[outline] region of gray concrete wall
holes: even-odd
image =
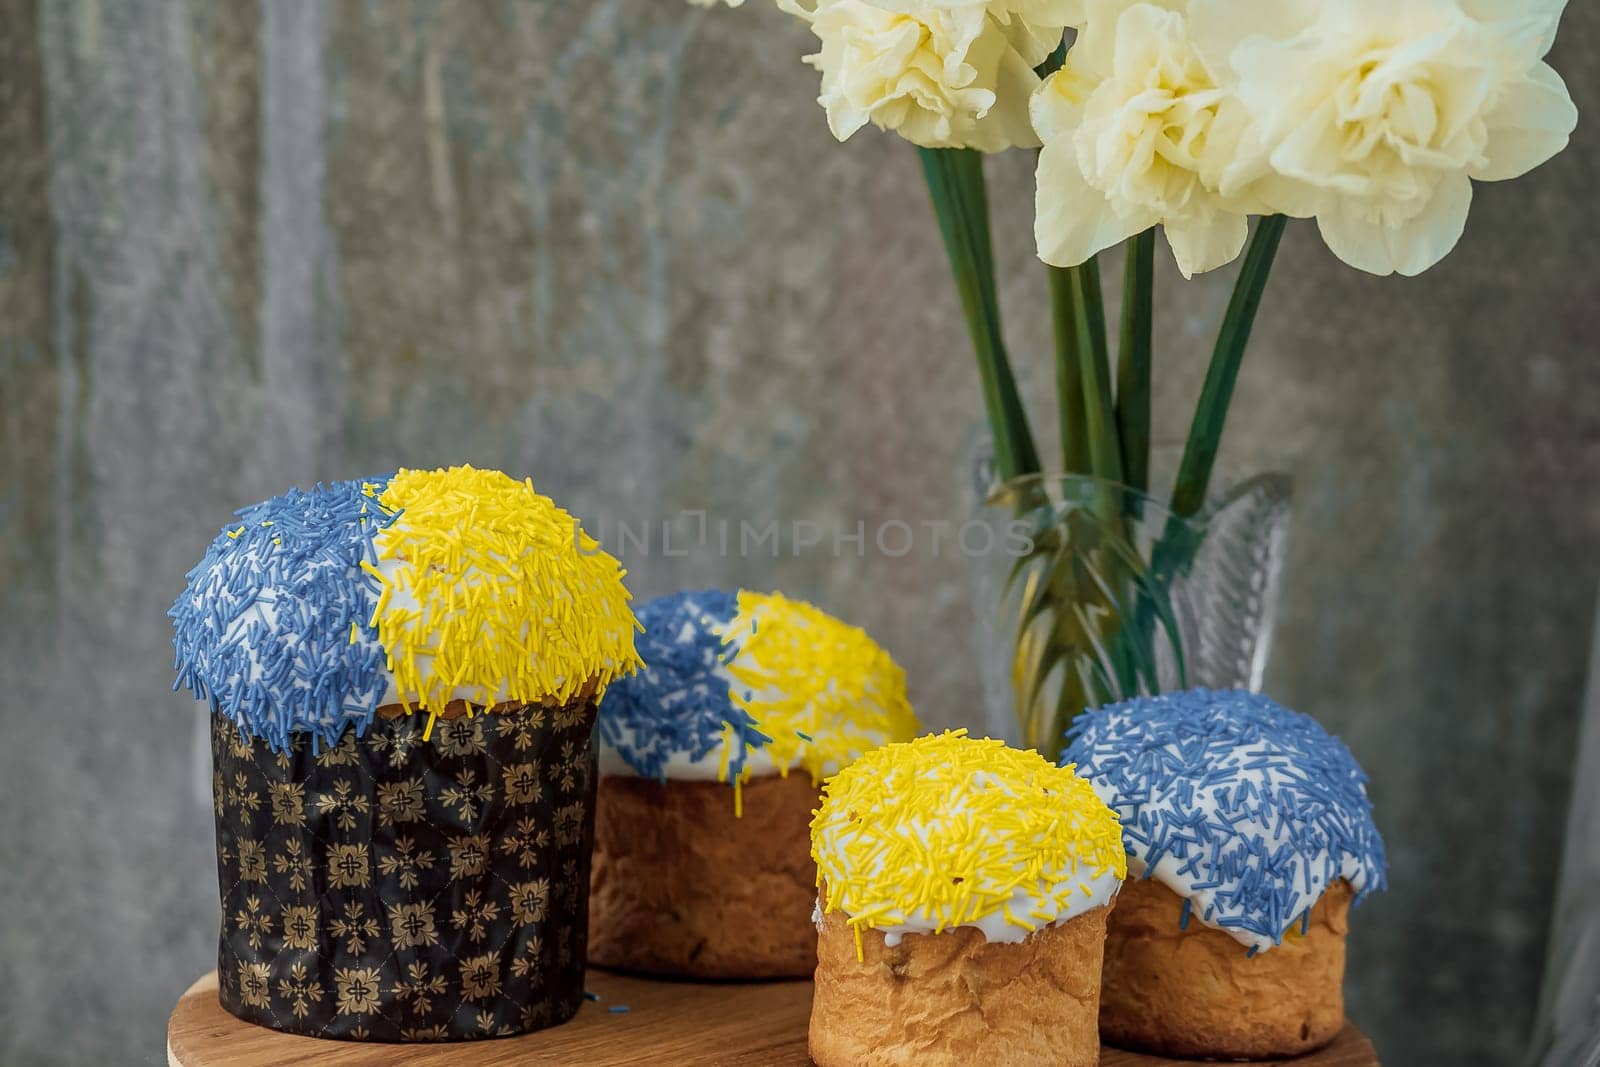
[[[307,3],[248,0],[0,0],[0,725],[0,1062],[31,1064],[158,1062],[170,1002],[213,958],[217,913],[201,716],[172,692],[166,609],[209,537],[235,507],[314,480],[465,460],[525,473],[596,527],[695,508],[719,517],[839,522],[960,518],[971,508],[963,466],[981,408],[960,319],[911,151],[869,130],[841,148],[825,132],[803,30],[766,8],[692,13],[675,0]],[[1595,361],[1599,142],[1587,117],[1569,154],[1515,186],[1481,187],[1465,240],[1443,265],[1417,281],[1370,279],[1339,266],[1304,223],[1290,227],[1225,444],[1231,464],[1292,470],[1300,494],[1271,691],[1341,731],[1370,770],[1395,888],[1356,914],[1349,1007],[1394,1065],[1507,1063],[1523,1043],[1536,993],[1600,559],[1600,372]],[[692,582],[784,586],[869,626],[906,664],[923,718],[940,726],[970,718],[976,701],[968,578],[961,561],[920,551],[904,558],[632,558],[636,593]],[[990,166],[1009,336],[1035,396],[1049,393],[1043,275],[1029,251],[1030,160],[1013,153]],[[1186,286],[1161,267],[1157,424],[1178,439],[1232,280],[1228,270]],[[1553,58],[1588,116],[1600,114],[1600,8],[1574,4]]]

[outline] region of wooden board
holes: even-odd
[[[585,1003],[575,1019],[559,1027],[521,1037],[452,1044],[404,1045],[339,1042],[282,1034],[233,1018],[219,1004],[215,971],[199,980],[180,998],[168,1025],[168,1058],[171,1067],[291,1067],[314,1064],[335,1067],[508,1067],[512,1065],[581,1063],[601,1067],[642,1064],[807,1065],[806,1033],[811,997],[810,982],[708,984],[650,981],[591,969],[586,986],[601,999]],[[1329,1049],[1287,1062],[1297,1067],[1377,1067],[1378,1061],[1369,1041],[1349,1025]],[[1102,1050],[1101,1067],[1169,1067],[1180,1062],[1109,1049]],[[609,1010],[626,1004],[627,1012]]]

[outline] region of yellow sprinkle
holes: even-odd
[[[242,526],[236,530],[228,531],[227,536],[231,539],[237,539],[244,531],[246,527]]]
[[[349,644],[354,646],[358,641],[358,627],[356,621],[351,620]]]

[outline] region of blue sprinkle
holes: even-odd
[[[754,719],[732,702],[727,664],[738,654],[739,645],[724,642],[723,634],[738,612],[737,594],[722,591],[682,592],[657,598],[643,605],[636,614],[644,631],[635,644],[646,668],[610,685],[600,707],[599,728],[602,740],[641,777],[665,781],[667,762],[676,755],[699,761],[720,746],[731,726],[733,743],[729,758],[729,779],[736,780],[750,751],[765,747],[772,739],[759,730]]]
[[[601,998],[599,995],[593,992],[585,990],[582,995],[587,1000],[593,1002],[598,1002]]]
[[[1179,926],[1186,927],[1194,898],[1202,905],[1202,920],[1221,929],[1242,931],[1260,942],[1278,943],[1296,919],[1307,930],[1310,904],[1335,880],[1347,875],[1359,903],[1368,893],[1386,888],[1386,857],[1365,790],[1367,779],[1347,748],[1308,716],[1297,714],[1256,693],[1197,690],[1135,700],[1086,712],[1073,721],[1062,760],[1101,786],[1121,819],[1128,856],[1146,865],[1146,877],[1165,855],[1176,859],[1188,890]]]
[[[808,743],[814,740],[813,736],[801,731],[796,730],[795,733],[798,738]]]
[[[624,1004],[616,1004],[608,1007],[608,1011],[611,1013],[627,1013],[630,1009],[628,1005]]]
[[[364,734],[384,690],[386,656],[370,623],[377,600],[377,585],[359,569],[361,561],[377,562],[372,537],[395,518],[362,491],[362,480],[321,484],[308,492],[297,489],[235,513],[238,520],[225,526],[187,577],[187,586],[167,614],[173,621],[177,687],[186,687],[239,729],[241,737],[265,739],[274,751],[287,751],[295,735],[310,734],[313,752],[335,745],[348,726]],[[367,479],[381,492],[389,476]],[[358,640],[349,642],[354,621]]]

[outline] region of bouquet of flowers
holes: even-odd
[[[1005,348],[996,289],[982,154],[1037,148],[1036,245],[1050,276],[1061,470],[1130,489],[1101,501],[1107,522],[1127,515],[1150,486],[1153,265],[1158,227],[1185,279],[1245,257],[1217,339],[1171,492],[1169,514],[1181,521],[1204,508],[1235,382],[1287,219],[1313,219],[1328,248],[1345,263],[1370,273],[1416,275],[1440,261],[1462,237],[1475,182],[1516,178],[1562,151],[1576,123],[1576,110],[1559,75],[1545,62],[1566,0],[773,0],[780,9],[804,21],[821,45],[806,61],[821,73],[820,104],[840,141],[871,123],[916,145],[975,351],[998,477],[1011,481],[1044,469]],[[1123,551],[1087,570],[1069,528],[1041,523],[1032,555],[1014,573],[1023,590],[1012,674],[1026,743],[1054,753],[1067,718],[1111,692],[1153,688],[1164,589],[1193,552],[1177,523],[1143,556]],[[1102,300],[1098,253],[1127,243],[1115,361]],[[1074,647],[1109,647],[1104,668],[1048,685]],[[1019,513],[1048,506],[1035,492],[1013,498]]]

